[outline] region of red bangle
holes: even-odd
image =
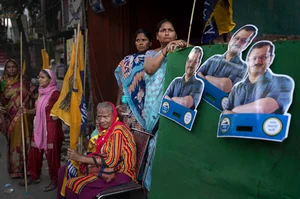
[[[167,55],[163,53],[163,49],[162,52],[160,53],[162,53],[165,58],[166,56]]]

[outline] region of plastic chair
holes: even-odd
[[[96,198],[99,199],[104,197],[132,191],[141,189],[143,190],[144,198],[147,198],[147,195],[144,183],[151,158],[153,154],[154,146],[151,148],[148,157],[145,157],[148,148],[148,144],[151,137],[154,139],[156,138],[151,134],[134,128],[130,130],[133,134],[135,139],[136,145],[136,149],[137,155],[136,153],[137,165],[137,174],[136,179],[140,174],[144,174],[142,176],[142,180],[137,182],[132,182],[116,186],[105,190],[97,195]],[[146,161],[144,168],[141,167],[143,167],[144,159],[147,158]]]

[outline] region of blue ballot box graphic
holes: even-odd
[[[288,132],[291,118],[290,114],[283,115],[281,114],[221,114],[218,127],[217,137],[230,137],[252,139],[256,139],[280,142],[284,141],[288,136]]]
[[[204,82],[205,85],[202,97],[205,101],[217,109],[222,112],[226,106],[228,101],[228,94],[214,86],[214,85],[210,83],[206,80],[197,75],[196,77],[200,79]]]
[[[197,78],[195,74],[196,68],[200,65],[203,54],[202,48],[196,45],[190,52],[186,59],[185,66],[184,64],[185,72],[183,76],[174,78],[166,90],[163,96],[159,113],[160,114],[172,120],[189,130],[191,130],[197,112],[196,110],[199,103],[200,103],[205,85],[201,79]]]
[[[193,110],[183,106],[170,100],[163,98],[161,107],[160,108],[159,114],[175,122],[180,125],[189,130],[191,130],[197,113],[197,110]]]

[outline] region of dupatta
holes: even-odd
[[[146,86],[144,78],[144,61],[145,55],[137,53],[135,54],[126,56],[119,64],[114,73],[117,80],[119,86],[122,84],[123,92],[127,99],[129,107],[139,124],[144,128],[145,122],[143,114],[145,98]]]

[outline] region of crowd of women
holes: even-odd
[[[57,100],[59,96],[60,92],[57,86],[56,79],[54,73],[48,69],[42,70],[39,74],[39,88],[37,89],[24,77],[20,78],[20,71],[17,63],[14,59],[10,59],[5,62],[4,74],[1,79],[0,102],[0,119],[1,133],[6,137],[7,143],[7,167],[10,178],[24,177],[24,165],[28,168],[28,173],[31,177],[27,184],[39,183],[42,167],[43,156],[44,152],[47,159],[50,177],[51,181],[49,185],[44,188],[44,191],[50,191],[56,188],[58,170],[60,166],[60,155],[63,138],[62,125],[61,121],[56,118],[50,117],[50,111]],[[22,142],[22,124],[23,126],[25,149]],[[25,152],[27,161],[24,163],[23,149]],[[24,180],[19,184],[25,185]]]
[[[146,29],[139,29],[135,34],[134,39],[137,52],[124,58],[117,67],[115,71],[115,76],[119,85],[119,89],[116,107],[110,102],[99,103],[97,107],[96,120],[97,129],[93,132],[89,145],[89,154],[84,156],[73,150],[68,149],[68,158],[80,164],[80,177],[75,177],[66,181],[66,165],[60,168],[60,156],[63,137],[60,118],[50,116],[50,111],[59,97],[60,92],[57,86],[55,74],[50,70],[41,70],[39,74],[39,86],[37,90],[24,76],[22,83],[20,79],[20,70],[16,61],[11,59],[6,62],[4,74],[1,79],[0,90],[0,132],[7,138],[7,154],[8,170],[10,177],[24,177],[23,149],[27,151],[28,159],[28,173],[31,177],[27,184],[35,184],[40,182],[43,155],[45,154],[48,163],[50,180],[50,184],[44,188],[44,191],[51,191],[57,187],[57,198],[93,198],[100,192],[110,187],[132,181],[137,181],[136,164],[136,152],[135,141],[129,129],[136,128],[151,133],[156,136],[158,135],[159,115],[159,108],[163,94],[163,90],[168,53],[186,47],[186,41],[178,40],[174,25],[170,20],[164,19],[157,25],[156,38],[160,42],[160,47],[152,50],[152,35]],[[145,186],[150,192],[151,178],[151,165],[148,170]],[[21,127],[22,123],[24,127],[25,139],[25,149],[22,145]],[[156,144],[152,139],[149,148]],[[21,181],[20,185],[25,185],[25,181]],[[23,116],[23,123],[20,121]]]
[[[118,81],[120,89],[118,100],[116,104],[120,104],[120,92],[127,99],[129,110],[124,116],[124,121],[128,121],[127,126],[138,124],[133,127],[144,130],[156,136],[158,135],[159,115],[158,113],[163,94],[164,83],[167,64],[167,53],[186,47],[186,42],[182,40],[177,40],[177,34],[173,22],[167,19],[164,19],[158,23],[156,31],[156,37],[160,44],[160,47],[155,49],[151,49],[152,37],[148,31],[141,29],[137,31],[135,42],[136,47],[138,51],[136,54],[126,56],[120,63],[115,71],[115,75]],[[150,166],[148,167],[147,176],[145,182],[145,186],[148,191],[150,191],[151,181],[152,160],[150,160]],[[156,144],[153,139],[150,140],[149,149],[155,147]]]

